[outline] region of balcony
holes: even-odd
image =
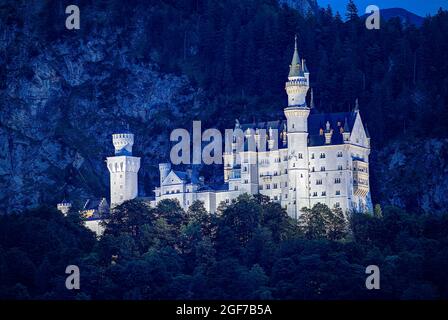
[[[369,191],[369,182],[368,163],[365,162],[361,160],[353,160],[353,178],[354,194],[357,196],[365,197]]]

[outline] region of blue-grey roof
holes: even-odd
[[[88,199],[84,205],[83,210],[98,210],[99,204],[100,206],[101,199]]]
[[[174,171],[175,174],[181,179],[185,181],[189,181],[190,180],[188,175],[187,172],[179,171]]]
[[[109,209],[108,206],[107,201],[103,200],[105,201],[104,205],[108,207],[105,207],[101,208],[102,203],[103,199],[88,199],[84,205],[82,211],[93,210],[93,215],[87,218],[84,219],[87,220],[95,220],[102,219],[106,217],[107,217]]]
[[[330,123],[330,129],[333,129],[333,132],[331,140],[331,145],[339,144],[343,144],[343,137],[340,128],[343,128],[347,125],[350,133],[352,131],[356,116],[356,112],[342,112],[338,113],[333,113],[311,114],[308,119],[309,146],[316,146],[325,145],[325,135],[320,135],[320,131],[321,127],[325,132],[325,125],[327,121]]]
[[[122,149],[115,151],[115,156],[132,156],[132,153],[125,149],[125,147],[122,148]]]
[[[343,130],[351,132],[356,118],[356,112],[340,112],[338,113],[311,113],[308,118],[309,146],[314,146],[325,145],[325,136],[320,134],[320,128],[325,131],[327,120],[330,124],[330,129],[333,129],[333,133],[331,141],[331,145],[338,144],[343,144],[343,139],[341,131],[341,126]],[[244,124],[241,124],[241,129],[245,132],[248,128],[253,130],[260,129],[264,129],[268,132],[269,128],[276,129],[278,130],[278,148],[280,149],[288,147],[283,142],[280,136],[286,125],[286,120],[274,120],[276,121],[256,122]],[[247,142],[245,142],[245,150],[247,150]]]
[[[199,183],[199,180],[198,169],[196,165],[192,165],[192,168],[188,170],[190,170],[190,172],[180,171],[173,170],[176,175],[182,180],[186,183],[190,183],[197,184]]]
[[[283,140],[280,137],[282,131],[286,129],[286,124],[287,126],[286,120],[273,120],[275,121],[259,122],[255,122],[241,125],[241,130],[245,133],[247,129],[251,129],[255,130],[258,129],[262,129],[266,130],[266,134],[268,135],[270,129],[277,130],[278,138],[278,143],[277,145],[279,149],[285,148],[288,146],[285,144],[283,144]],[[244,141],[244,151],[249,151],[249,144],[246,138]],[[265,140],[266,145],[264,150],[268,150],[267,136]],[[259,150],[260,152],[260,147]]]

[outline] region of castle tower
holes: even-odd
[[[169,163],[161,163],[159,164],[160,180],[160,187],[162,187],[163,182],[170,172],[171,170],[171,164]]]
[[[258,155],[256,151],[256,147],[255,134],[254,130],[248,128],[245,133],[245,141],[244,152],[241,153],[241,191],[250,194],[254,194],[258,193]]]
[[[309,72],[306,66],[305,60],[301,61],[298,53],[297,40],[297,35],[295,38],[295,47],[288,77],[288,81],[285,88],[288,96],[288,106],[302,106],[306,104],[306,95],[309,89]]]
[[[285,88],[288,96],[288,107],[283,110],[287,119],[288,153],[288,200],[287,211],[290,216],[297,219],[300,214],[300,210],[304,207],[309,207],[309,184],[308,161],[308,129],[307,127],[310,110],[306,103],[306,95],[309,89],[309,73],[303,60],[301,65],[298,53],[297,36],[295,38],[295,47],[288,77]]]
[[[62,202],[57,204],[57,208],[64,216],[67,215],[70,210],[72,206],[72,204],[71,203],[64,200]]]
[[[128,200],[136,198],[138,194],[138,172],[140,168],[140,157],[132,157],[132,149],[134,142],[134,135],[130,133],[122,133],[120,134],[113,134],[112,138],[115,149],[115,156],[107,158],[107,165],[110,175],[111,208],[112,208]]]

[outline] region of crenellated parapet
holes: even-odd
[[[120,133],[118,134],[113,134],[112,136],[113,144],[115,148],[115,155],[132,155],[132,149],[134,142],[134,135],[131,133]]]

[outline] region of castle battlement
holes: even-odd
[[[118,134],[113,134],[112,137],[113,144],[115,148],[115,154],[117,155],[124,154],[128,155],[132,155],[132,149],[134,142],[134,135],[131,133],[122,133]]]
[[[63,201],[62,202],[57,204],[57,209],[66,216],[68,212],[69,212],[72,206],[73,205],[69,202]]]

